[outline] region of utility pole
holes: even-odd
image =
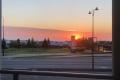
[[[91,11],[90,10],[88,14],[91,14],[92,16],[92,45],[91,49],[92,59],[92,69],[94,72],[94,19],[95,11],[99,10],[97,6],[96,8]]]
[[[5,41],[4,36],[4,16],[3,19],[3,25],[2,29],[3,27],[2,32],[3,32],[2,35],[3,33],[2,45],[2,56],[4,56],[4,44],[5,46],[4,41]]]

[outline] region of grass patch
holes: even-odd
[[[69,49],[65,48],[50,48],[46,49],[42,48],[7,48],[9,49],[5,49],[5,53],[6,55],[10,55],[23,54],[39,54],[43,53],[41,54],[45,53],[43,54],[47,53],[54,54],[61,53],[65,53],[69,52]]]

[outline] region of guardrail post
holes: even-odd
[[[13,80],[19,80],[19,74],[13,74]]]

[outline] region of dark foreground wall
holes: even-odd
[[[120,0],[114,0],[112,1],[113,7],[113,23],[112,27],[113,33],[113,70],[114,80],[120,80]]]

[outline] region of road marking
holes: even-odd
[[[105,66],[99,66],[99,68],[106,69],[110,68],[109,67]]]

